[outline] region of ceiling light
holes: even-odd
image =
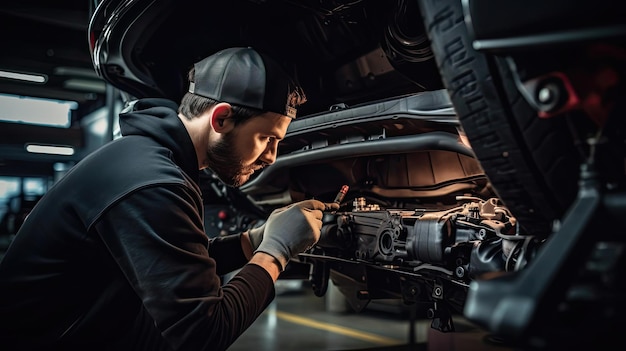
[[[31,144],[27,144],[26,149],[28,152],[35,153],[51,154],[60,155],[67,155],[69,156],[74,154],[74,148],[69,146],[61,146],[47,145]]]
[[[18,80],[36,83],[45,83],[48,79],[46,75],[42,74],[37,74],[25,73],[6,71],[0,70],[0,78],[4,78],[9,79]]]

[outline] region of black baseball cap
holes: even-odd
[[[280,66],[277,62],[249,47],[236,47],[222,50],[194,64],[195,73],[188,92],[219,101],[260,110],[278,113],[292,118],[296,118],[297,106],[305,102],[306,98],[302,89]]]

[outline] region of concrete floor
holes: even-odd
[[[473,350],[490,351],[504,351],[510,349],[485,342],[487,334],[462,319],[454,320],[456,331],[452,333],[442,333],[429,327],[431,320],[417,320],[411,332],[408,309],[374,303],[359,314],[348,309],[337,308],[336,302],[329,304],[328,298],[336,298],[332,291],[323,297],[317,297],[309,287],[293,288],[279,288],[280,279],[277,286],[277,298],[247,331],[230,347],[228,351],[314,351],[326,350],[341,351],[374,350],[399,351],[469,351]]]

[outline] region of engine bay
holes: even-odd
[[[466,293],[471,281],[482,275],[521,268],[516,263],[521,248],[529,237],[516,235],[517,226],[516,220],[497,198],[483,199],[462,196],[457,198],[461,205],[441,210],[429,208],[401,209],[382,208],[377,204],[369,203],[362,197],[353,198],[335,213],[326,215],[320,239],[315,247],[300,256],[301,261],[311,263],[314,268],[310,276],[316,295],[321,296],[325,294],[330,280],[340,290],[355,311],[363,310],[372,299],[400,299],[406,303],[419,303],[433,321],[432,326],[441,331],[453,331],[452,315],[462,312]]]

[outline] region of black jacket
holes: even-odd
[[[150,350],[170,349],[183,350],[221,350],[226,348],[251,324],[273,299],[275,294],[273,282],[268,273],[257,265],[247,265],[237,235],[209,241],[203,227],[203,203],[198,181],[197,157],[191,139],[176,113],[177,105],[167,99],[147,99],[138,101],[132,112],[120,115],[121,137],[105,145],[82,160],[48,191],[30,214],[13,241],[0,265],[0,349],[13,344],[15,349]],[[242,270],[223,288],[218,276],[243,266]]]

